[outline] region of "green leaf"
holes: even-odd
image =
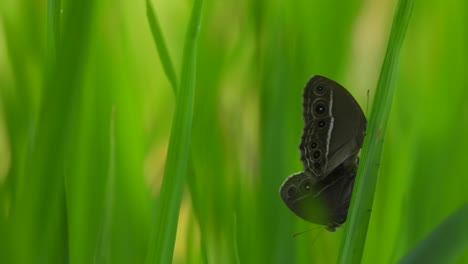
[[[171,263],[172,259],[178,222],[179,210],[182,197],[185,179],[188,169],[188,163],[190,155],[190,143],[192,124],[195,84],[197,44],[199,29],[201,22],[203,0],[195,0],[185,42],[180,85],[170,138],[163,181],[160,194],[156,226],[152,235],[146,263]]]
[[[177,78],[172,61],[163,36],[156,13],[150,1],[151,0],[147,0],[146,2],[147,16],[149,24],[151,29],[152,35],[158,51],[163,68],[168,79],[175,94],[177,94],[177,87],[178,83]]]
[[[345,236],[341,246],[339,258],[339,263],[360,263],[363,253],[376,186],[384,139],[394,93],[400,56],[400,52],[410,19],[414,3],[414,0],[400,0],[395,14],[385,57],[381,71],[366,137],[362,152],[361,163],[355,185],[350,208],[350,212],[345,230]]]
[[[399,264],[435,263],[452,263],[461,255],[468,250],[468,203],[466,203],[453,213],[442,222],[425,238],[412,249],[405,257],[400,260]]]

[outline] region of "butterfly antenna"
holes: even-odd
[[[297,232],[292,235],[293,237],[294,238],[300,235],[310,231],[315,230],[319,228],[322,228],[320,227],[316,227],[314,228],[308,229],[304,231],[298,232]]]
[[[314,245],[315,242],[319,236],[326,228],[324,227],[319,227],[317,227],[322,229],[315,235],[315,236],[312,240],[311,245]],[[293,236],[294,238],[301,234],[302,234],[309,231],[317,229],[318,228],[314,228],[312,229],[311,229],[304,231],[296,233]]]
[[[314,243],[322,232],[327,228],[323,227],[317,234],[314,238],[311,243],[311,245],[314,245]]]

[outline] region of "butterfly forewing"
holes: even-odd
[[[304,90],[303,97],[303,116],[305,125],[312,121],[318,118],[331,116],[331,103],[332,89],[328,88],[330,87],[325,79],[317,78],[320,76],[315,76],[309,80]]]
[[[324,177],[345,160],[349,157],[357,153],[361,147],[365,129],[366,121],[361,109],[350,93],[342,86],[334,81],[322,76],[316,75],[309,80],[305,88],[303,96],[303,106],[304,128],[299,148],[301,152],[301,159],[305,170],[315,177],[320,178]],[[311,149],[314,149],[312,144],[320,145],[320,149],[324,155],[320,170],[310,166],[319,166],[315,161],[311,155]]]
[[[324,176],[324,171],[327,166],[328,145],[324,139],[330,136],[330,128],[333,124],[333,118],[331,117],[325,118],[317,119],[308,123],[304,128],[299,148],[301,153],[301,160],[304,165],[304,170],[310,175],[319,179]]]
[[[348,91],[340,85],[333,81],[334,90],[333,88],[333,104],[332,115],[334,118],[334,122],[328,147],[329,147],[328,160],[328,171],[332,170],[338,165],[350,157],[358,153],[362,145],[365,134],[366,124],[366,119],[359,105]]]

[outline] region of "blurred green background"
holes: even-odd
[[[176,97],[163,70],[149,26],[144,1],[80,1],[62,0],[61,6],[51,6],[52,1],[1,0],[0,9],[0,263],[144,263],[154,225]],[[317,229],[293,238],[294,233],[317,227],[298,218],[285,207],[278,194],[279,187],[287,176],[302,169],[298,149],[302,126],[302,89],[311,75],[320,74],[332,78],[348,88],[368,115],[383,58],[396,4],[396,0],[233,1],[205,0],[198,49],[190,167],[180,211],[173,263],[336,263],[343,227],[332,233]],[[449,214],[468,201],[468,176],[466,170],[468,142],[468,2],[461,0],[416,2],[402,51],[396,91],[386,138],[376,194],[362,263],[395,263]],[[153,4],[179,78],[185,34],[193,0],[153,0]],[[52,12],[60,13],[60,21],[51,24]],[[468,263],[467,252],[455,263]]]

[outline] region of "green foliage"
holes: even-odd
[[[400,54],[400,63],[389,68],[385,49],[400,48],[401,42],[390,37],[393,14],[398,14],[396,1],[203,1],[203,18],[200,23],[201,1],[89,1],[52,0],[35,3],[25,0],[2,0],[0,6],[0,263],[145,263],[239,263],[334,263],[339,260],[340,244],[344,241],[341,262],[348,262],[346,250],[359,248],[363,263],[391,263],[431,255],[443,262],[468,263],[466,219],[466,167],[468,140],[468,92],[467,88],[468,2],[461,0],[437,1],[416,1]],[[279,186],[287,176],[301,169],[298,148],[302,127],[302,88],[313,74],[322,74],[343,84],[366,110],[368,90],[372,113],[369,119],[368,142],[385,117],[374,117],[380,108],[390,109],[382,95],[389,80],[393,81],[393,100],[383,140],[375,157],[363,151],[362,164],[370,164],[365,157],[380,161],[379,167],[366,177],[361,172],[348,222],[334,233],[317,229],[293,238],[294,233],[317,227],[299,219],[284,206],[278,194]],[[376,187],[361,205],[373,204],[369,220],[352,217],[359,212],[358,199],[365,184]],[[358,240],[351,235],[356,224],[362,224]]]
[[[202,14],[203,0],[195,0],[190,22],[187,30],[182,67],[180,87],[178,91],[177,101],[170,138],[164,176],[161,188],[161,192],[158,203],[158,208],[155,231],[152,235],[147,259],[147,263],[167,263],[172,262],[173,250],[175,242],[180,205],[182,198],[183,190],[190,154],[190,145],[192,128],[193,110],[195,87],[195,79],[198,37]],[[165,71],[173,85],[176,83],[174,75],[169,71]],[[172,63],[167,62],[165,67],[171,67]],[[164,54],[164,50],[160,48],[160,54]],[[169,57],[164,56],[167,61]]]
[[[440,224],[423,240],[402,259],[399,263],[403,264],[408,263],[450,263],[454,261],[468,249],[468,238],[467,234],[468,230],[466,223],[468,223],[468,202],[448,217]],[[444,241],[444,244],[439,242]]]
[[[360,263],[362,258],[373,203],[383,146],[392,102],[394,93],[398,67],[400,59],[400,52],[411,16],[414,3],[412,0],[400,0],[396,10],[385,56],[377,87],[373,106],[366,135],[366,139],[363,146],[362,157],[360,165],[360,170],[357,177],[350,207],[349,219],[342,245],[339,260],[340,263]]]

